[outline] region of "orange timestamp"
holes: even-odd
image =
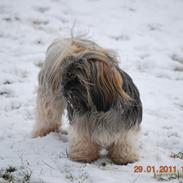
[[[180,166],[180,167],[169,165],[171,166],[160,166],[158,167],[153,165],[152,167],[151,165],[145,166],[138,165],[134,166],[134,173],[176,173],[178,171],[182,173],[183,173],[183,166]]]

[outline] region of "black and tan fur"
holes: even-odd
[[[103,48],[91,41],[80,39],[62,39],[54,42],[48,49],[45,63],[39,74],[39,84],[37,100],[37,118],[33,132],[33,136],[43,136],[52,131],[57,131],[61,124],[61,118],[66,107],[70,124],[69,134],[70,142],[69,156],[72,160],[88,162],[95,160],[99,157],[99,152],[103,146],[108,150],[108,157],[114,162],[118,164],[126,164],[138,160],[138,156],[135,147],[142,117],[142,106],[138,90],[129,75],[119,68],[117,59],[112,51]]]

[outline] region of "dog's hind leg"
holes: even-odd
[[[135,131],[131,130],[127,132],[125,132],[119,137],[117,141],[112,144],[108,149],[109,150],[108,155],[109,158],[116,164],[126,165],[126,164],[134,162],[138,160],[139,158],[139,157],[136,151],[137,140],[136,140],[138,135],[138,131]]]
[[[57,96],[53,95],[47,91],[41,88],[41,85],[38,90],[37,98],[36,111],[36,121],[33,129],[32,136],[35,137],[40,136],[44,136],[50,132],[54,131],[58,131],[61,124],[61,119],[64,112],[64,98],[61,96]]]

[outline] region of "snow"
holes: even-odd
[[[18,167],[22,166],[32,171],[31,182],[58,183],[72,182],[77,183],[106,183],[158,182],[153,177],[153,173],[144,172],[139,174],[134,172],[134,165],[149,166],[176,166],[179,170],[183,164],[183,160],[170,157],[171,153],[183,152],[183,33],[183,0],[118,0],[114,1],[106,0],[38,0],[33,0],[29,1],[23,0],[0,0],[0,40],[1,44],[0,51],[0,169],[4,169],[10,166]],[[114,165],[107,158],[103,157],[95,162],[90,164],[84,164],[70,161],[67,157],[67,146],[68,148],[67,136],[57,133],[51,133],[44,137],[40,138],[31,138],[31,132],[35,117],[34,114],[37,80],[37,75],[40,68],[38,65],[44,61],[46,49],[54,38],[61,37],[70,36],[75,21],[74,35],[86,35],[86,37],[95,41],[104,47],[116,50],[120,57],[120,64],[123,69],[130,74],[140,91],[144,109],[142,129],[139,146],[140,158],[138,162],[124,166]],[[168,182],[179,182],[179,180],[172,180]],[[104,161],[107,166],[102,166]]]

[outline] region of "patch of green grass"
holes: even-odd
[[[183,173],[179,171],[178,171],[174,173],[154,173],[154,178],[158,180],[159,181],[168,181],[176,179],[181,180],[183,179]]]
[[[22,183],[29,183],[30,181],[30,177],[31,179],[32,172],[28,171],[24,174],[23,178]]]
[[[0,178],[1,178],[9,182],[13,182],[14,178],[12,174],[11,173],[16,171],[16,168],[11,166],[10,166],[4,170],[0,170]]]
[[[16,168],[14,167],[10,166],[5,170],[10,173],[16,171]]]
[[[8,183],[15,183],[19,182],[24,183],[29,183],[30,181],[30,180],[32,173],[30,170],[26,169],[23,167],[18,168],[11,166],[7,167],[9,168],[1,169],[0,172],[0,179],[1,179]]]
[[[179,152],[177,153],[172,153],[170,156],[170,157],[175,158],[183,159],[183,152]]]

